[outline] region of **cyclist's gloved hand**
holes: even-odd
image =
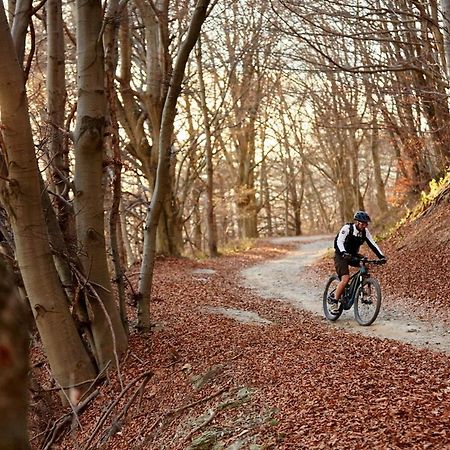
[[[358,257],[352,256],[349,260],[349,262],[352,266],[356,267],[360,265],[360,263],[361,259]]]
[[[343,251],[342,256],[345,260],[349,262],[350,261],[353,259],[353,255],[349,254],[351,253],[344,252]]]

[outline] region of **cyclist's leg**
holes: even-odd
[[[340,300],[345,288],[348,283],[350,278],[349,265],[348,263],[340,254],[336,253],[334,259],[335,266],[336,272],[340,279],[340,282],[336,288],[335,297],[336,300]]]

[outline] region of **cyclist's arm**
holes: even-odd
[[[344,245],[346,239],[349,234],[350,230],[350,226],[346,223],[341,229],[338,234],[336,241],[336,248],[335,248],[342,256],[342,254],[347,252]]]
[[[366,230],[366,241],[371,250],[375,253],[378,258],[382,259],[386,258],[385,257],[381,250],[374,240],[369,230]]]

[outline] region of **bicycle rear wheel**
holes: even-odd
[[[324,314],[327,319],[331,321],[335,321],[339,318],[342,313],[343,309],[342,305],[340,305],[339,310],[335,313],[330,310],[332,303],[330,299],[330,296],[334,298],[335,291],[340,281],[338,275],[333,275],[328,280],[324,291],[323,298],[323,306]]]
[[[365,326],[371,325],[377,317],[381,306],[381,289],[378,281],[372,278],[366,278],[358,288],[355,295],[354,312],[355,318],[360,325]]]

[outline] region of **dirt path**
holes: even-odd
[[[286,301],[297,307],[311,312],[318,316],[319,320],[324,320],[322,309],[322,301],[323,283],[308,278],[305,273],[305,269],[326,252],[331,245],[332,236],[307,236],[309,237],[278,238],[271,241],[276,244],[298,244],[297,248],[282,258],[265,262],[242,271],[243,285],[254,290],[262,298]],[[450,333],[439,324],[433,325],[417,319],[400,310],[392,308],[388,309],[382,305],[382,309],[375,323],[369,327],[360,327],[353,318],[353,310],[345,311],[338,321],[333,323],[329,322],[329,326],[359,334],[402,341],[420,347],[425,347],[433,350],[450,354]]]

